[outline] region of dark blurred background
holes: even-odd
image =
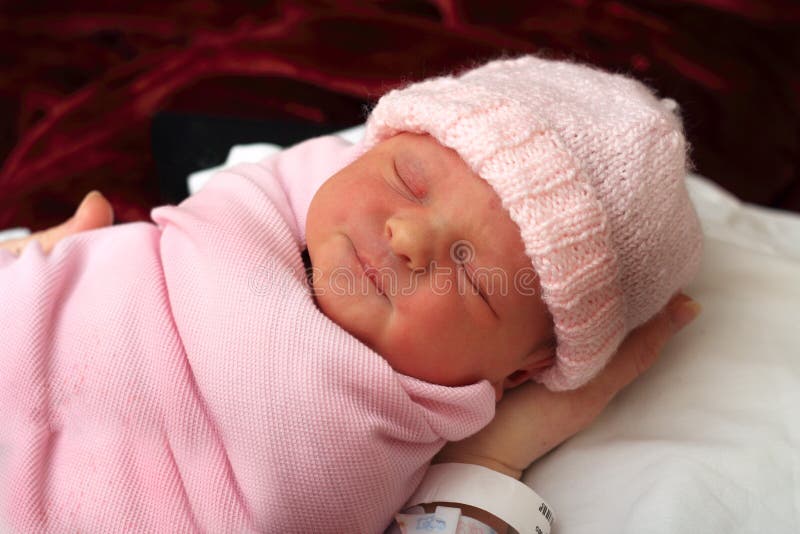
[[[453,70],[502,54],[537,53],[556,58],[572,58],[638,77],[681,105],[696,170],[747,201],[800,212],[800,3],[791,0],[533,1],[437,0],[262,2],[239,0],[209,0],[110,2],[97,0],[45,1],[0,1],[0,226],[47,227],[68,217],[88,190],[101,189],[114,203],[118,221],[142,220],[153,205],[176,200],[175,178],[187,169],[219,164],[231,143],[261,141],[289,142],[310,133],[327,131],[363,122],[370,104],[386,90],[409,81]]]

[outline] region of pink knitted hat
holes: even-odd
[[[519,226],[525,249],[539,277],[543,299],[552,314],[557,342],[556,363],[534,378],[552,390],[574,389],[584,384],[603,368],[627,333],[657,313],[676,291],[685,286],[697,273],[703,247],[700,226],[684,185],[687,171],[686,145],[674,101],[658,100],[648,88],[634,80],[578,64],[530,57],[494,61],[461,75],[430,79],[383,95],[367,121],[364,150],[400,132],[428,133],[443,145],[454,149],[465,162],[494,188],[514,222]]]

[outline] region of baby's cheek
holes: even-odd
[[[422,316],[428,318],[434,318],[438,316],[451,317],[461,309],[457,294],[453,291],[443,291],[423,280],[417,283],[400,289],[394,304],[397,311],[407,316],[413,317]]]
[[[446,385],[453,385],[453,377],[458,374],[458,365],[453,360],[448,341],[449,337],[444,332],[438,331],[429,323],[416,320],[410,320],[396,323],[391,335],[391,340],[387,339],[389,346],[384,356],[391,366],[399,372],[428,382]]]
[[[463,304],[449,296],[438,295],[428,292],[418,292],[412,296],[404,299],[397,299],[393,323],[395,338],[409,349],[411,345],[417,346],[420,350],[425,349],[441,352],[442,346],[452,342],[454,337],[458,338],[457,332],[466,325]]]

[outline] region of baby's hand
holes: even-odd
[[[523,470],[550,450],[593,422],[617,393],[652,366],[669,338],[694,319],[700,310],[699,305],[686,295],[678,294],[666,305],[664,309],[647,323],[630,333],[606,368],[588,384],[579,389],[565,392],[551,392],[539,384],[527,383],[508,392],[497,406],[496,416],[489,425],[476,434],[462,441],[446,444],[433,463],[456,462],[482,465],[519,479]]]
[[[92,191],[85,197],[73,216],[62,224],[30,235],[23,238],[7,240],[0,242],[0,249],[6,249],[17,256],[31,240],[38,240],[44,252],[48,253],[58,241],[70,235],[83,231],[110,226],[113,222],[113,210],[108,200],[96,191]]]

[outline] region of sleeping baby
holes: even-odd
[[[435,78],[390,92],[378,101],[367,122],[365,138],[354,146],[334,136],[309,140],[258,163],[240,165],[218,173],[205,188],[179,205],[155,208],[151,223],[126,224],[70,236],[47,254],[30,245],[17,257],[0,249],[0,423],[8,457],[0,469],[3,518],[18,531],[265,532],[381,532],[420,482],[432,457],[448,441],[461,440],[487,425],[504,390],[533,379],[556,391],[580,387],[602,369],[627,333],[654,315],[699,270],[701,230],[685,189],[686,149],[681,124],[671,106],[635,80],[571,63],[524,57],[491,62],[458,76]]]

